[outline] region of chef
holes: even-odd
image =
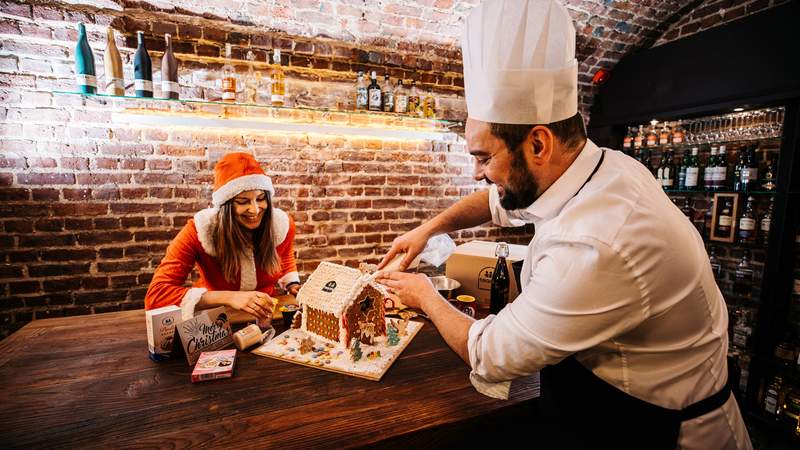
[[[714,279],[701,237],[643,165],[620,152],[601,148],[586,138],[582,117],[577,111],[577,63],[575,59],[575,32],[567,10],[554,0],[485,0],[467,18],[462,44],[468,116],[465,133],[467,149],[475,157],[474,177],[489,182],[489,189],[465,197],[428,222],[396,239],[380,266],[405,252],[402,268],[407,267],[432,236],[491,222],[504,227],[534,223],[535,235],[528,247],[521,275],[522,293],[497,314],[478,321],[460,313],[441,297],[423,275],[389,272],[377,278],[408,306],[419,308],[428,314],[450,347],[471,367],[470,380],[478,391],[496,398],[507,398],[511,379],[541,372],[543,436],[532,435],[530,442],[550,438],[545,448],[688,449],[752,449],[737,403],[727,384],[727,308]]]

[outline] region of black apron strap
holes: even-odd
[[[681,422],[690,420],[702,416],[720,408],[727,402],[731,395],[731,389],[729,384],[727,381],[723,388],[718,392],[707,398],[690,405],[683,409],[677,412],[678,417]]]

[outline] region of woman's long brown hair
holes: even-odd
[[[259,227],[252,231],[252,236],[236,221],[235,210],[232,199],[223,204],[218,211],[216,223],[212,229],[214,249],[219,260],[224,277],[229,282],[234,283],[240,271],[240,257],[246,254],[247,248],[252,247],[256,267],[270,274],[277,273],[282,267],[276,249],[275,236],[273,236],[271,224],[273,212],[270,194],[265,191],[267,205]]]

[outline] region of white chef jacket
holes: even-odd
[[[535,223],[535,235],[528,247],[521,274],[522,293],[497,314],[475,322],[469,330],[468,346],[473,386],[490,396],[508,396],[508,380],[534,373],[571,355],[600,378],[635,397],[665,408],[680,409],[711,396],[723,388],[727,375],[728,319],[724,299],[714,279],[702,238],[645,167],[619,151],[607,150],[601,167],[581,190],[581,186],[597,165],[602,151],[589,140],[570,167],[528,208],[510,211],[502,209],[496,185],[491,185],[489,201],[493,222],[504,227]],[[751,449],[752,445],[735,400],[732,396],[721,408],[682,424],[679,439],[679,449]]]

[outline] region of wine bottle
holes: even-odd
[[[699,172],[699,160],[698,153],[699,149],[696,147],[691,148],[691,155],[686,166],[686,171],[685,186],[686,190],[698,190]]]
[[[178,70],[177,61],[172,51],[171,34],[165,34],[166,48],[162,58],[161,67],[161,74],[162,80],[161,84],[162,94],[165,98],[176,99],[180,98],[179,97]]]
[[[152,74],[152,63],[144,43],[144,35],[142,31],[137,31],[138,46],[134,58],[134,75],[135,95],[138,97],[153,97]]]
[[[104,57],[105,75],[105,93],[111,95],[124,96],[124,92],[123,69],[121,57],[115,42],[114,36],[114,32],[112,28],[108,28],[107,33],[107,43]]]
[[[94,56],[88,42],[85,27],[83,23],[78,23],[78,30],[79,34],[75,54],[75,64],[76,80],[78,89],[81,93],[92,94],[96,93],[96,77]]]

